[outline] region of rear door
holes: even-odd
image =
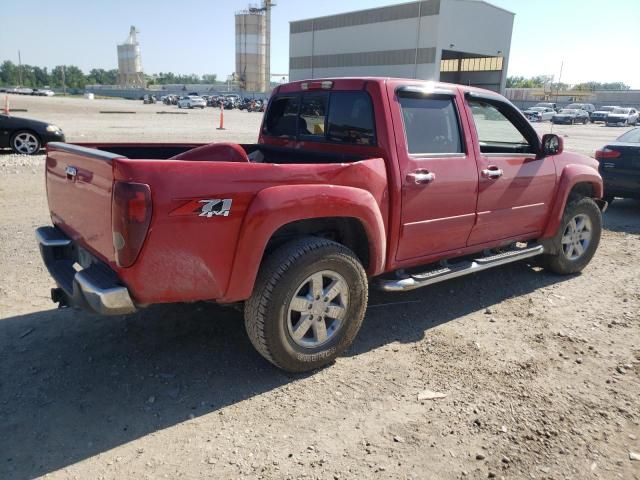
[[[540,148],[540,141],[535,131],[515,107],[498,97],[469,93],[466,97],[470,119],[475,128],[474,132],[479,184],[477,211],[477,220],[468,241],[469,246],[498,242],[507,239],[533,237],[542,232],[551,205],[556,183],[556,173],[553,158],[538,158],[536,154]]]
[[[402,187],[401,231],[396,257],[397,261],[417,260],[439,253],[464,248],[474,223],[477,197],[478,175],[473,152],[460,115],[463,99],[457,90],[424,90],[419,87],[405,86],[398,84],[394,91],[392,114],[396,132],[396,145],[400,168]]]

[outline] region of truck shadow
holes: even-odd
[[[604,215],[604,228],[611,231],[631,233],[634,234],[640,234],[640,200],[628,199],[616,199],[608,208]]]
[[[3,319],[0,326],[0,478],[31,478],[55,471],[149,434],[256,396],[301,378],[275,369],[260,358],[246,338],[240,312],[207,304],[156,306],[127,317],[96,317],[72,310],[49,310]],[[523,262],[405,294],[372,293],[366,320],[358,338],[346,355],[358,355],[394,341],[412,342],[424,338],[429,329],[499,302],[514,295],[522,295],[557,282],[563,278],[532,269]],[[394,306],[380,306],[391,302],[412,302]]]

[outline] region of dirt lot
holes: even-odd
[[[41,262],[33,236],[34,227],[49,223],[42,174],[42,156],[26,158],[0,153],[0,279],[0,479],[50,478],[105,479],[205,478],[436,479],[496,478],[515,479],[640,479],[640,462],[631,459],[640,449],[640,202],[618,200],[606,214],[602,244],[591,265],[580,276],[558,277],[520,263],[405,294],[372,293],[364,326],[352,348],[332,366],[310,375],[288,375],[269,366],[253,350],[245,334],[240,312],[207,304],[152,307],[132,316],[101,318],[70,310],[55,310],[48,296],[52,283]],[[30,109],[25,115],[49,120],[62,126],[70,141],[208,141],[225,139],[254,142],[261,115],[225,111],[226,132],[216,131],[217,115],[211,108],[182,115],[159,115],[154,112],[177,108],[126,101],[14,97],[13,106]],[[565,139],[567,148],[589,154],[622,130],[590,125],[554,127]],[[447,395],[443,399],[419,400],[417,395],[427,389]],[[108,109],[137,111],[134,115],[97,114]]]

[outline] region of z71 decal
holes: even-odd
[[[169,216],[183,216],[196,215],[200,217],[211,218],[215,216],[220,216],[227,217],[231,214],[232,199],[208,199],[198,199],[186,200],[182,205],[170,212]]]
[[[229,216],[232,203],[232,199],[214,199],[210,200],[200,200],[199,202],[202,206],[200,211],[199,216],[204,217],[210,218],[213,216]]]

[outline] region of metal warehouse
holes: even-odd
[[[480,0],[427,0],[290,22],[290,80],[342,76],[388,76],[431,80],[472,85],[500,92],[504,92],[514,18],[513,13]]]

